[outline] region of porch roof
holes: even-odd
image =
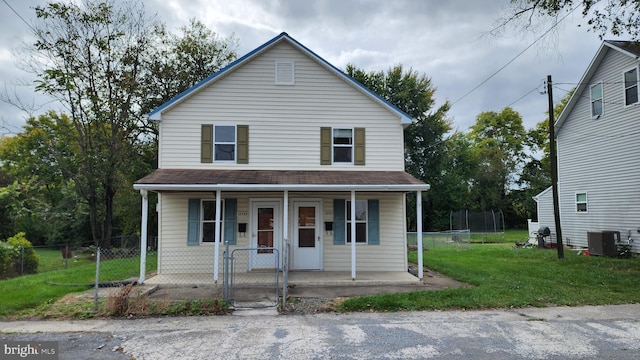
[[[226,170],[204,169],[157,169],[152,173],[139,180],[134,184],[134,188],[140,190],[159,191],[210,191],[214,190],[235,191],[380,191],[398,192],[427,190],[431,187],[403,171],[301,171],[279,170]]]

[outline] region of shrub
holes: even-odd
[[[25,232],[21,232],[7,239],[6,244],[13,248],[13,251],[10,251],[10,262],[11,270],[7,269],[10,272],[17,275],[32,274],[37,273],[39,259],[31,243],[25,237]]]

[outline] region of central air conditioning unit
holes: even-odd
[[[596,231],[594,232],[588,232],[588,246],[590,255],[595,255],[613,257],[618,256],[617,245],[620,239],[620,231]]]

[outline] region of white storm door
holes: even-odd
[[[293,251],[292,258],[292,269],[303,270],[317,270],[321,269],[321,254],[322,250],[321,237],[321,226],[320,201],[301,201],[299,202],[294,202],[292,218],[293,228],[293,240],[292,247]]]
[[[256,201],[252,203],[252,216],[251,247],[259,249],[251,253],[251,269],[274,269],[276,265],[276,257],[281,259],[280,254],[282,233],[281,226],[281,216],[280,203],[276,201]],[[277,252],[272,249],[276,248]]]

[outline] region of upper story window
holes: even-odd
[[[221,125],[203,124],[201,127],[201,163],[224,162],[235,162],[239,164],[248,164],[249,148],[249,129],[248,125]]]
[[[220,125],[216,125],[214,128],[214,161],[235,161],[236,157],[236,126]]]
[[[624,73],[624,78],[625,100],[625,105],[629,105],[633,104],[638,103],[638,68],[633,69],[628,71]]]
[[[588,210],[587,193],[576,193],[576,212],[588,212]]]
[[[346,129],[334,128],[332,137],[333,159],[333,163],[352,163],[353,159],[353,129]]]
[[[275,85],[295,85],[295,63],[292,61],[277,61],[275,64]]]
[[[203,243],[211,243],[215,242],[216,211],[216,200],[201,200],[201,212],[202,216],[201,221],[201,232],[202,236],[201,241]],[[220,238],[224,239],[222,232],[224,227],[222,225],[224,222],[223,215],[224,217],[224,200],[221,200],[221,209],[220,220],[221,224],[220,228],[221,234]]]
[[[591,106],[591,117],[597,117],[603,114],[603,83],[598,83],[591,86],[590,90]]]
[[[320,127],[320,165],[345,164],[352,164],[356,166],[364,166],[366,154],[366,141],[365,128],[348,128],[344,127],[340,128]]]

